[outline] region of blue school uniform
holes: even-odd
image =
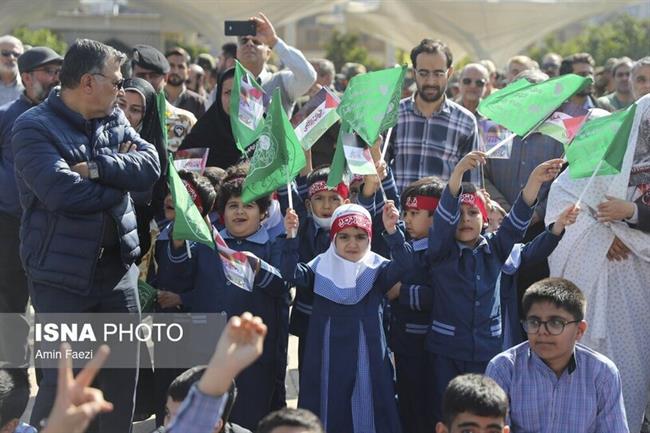
[[[357,287],[345,289],[338,288],[329,280],[313,271],[322,255],[309,264],[298,263],[298,242],[296,238],[286,240],[282,267],[283,275],[295,285],[314,291],[314,302],[307,335],[303,371],[300,377],[299,407],[309,409],[320,417],[327,431],[358,433],[366,432],[387,433],[402,432],[396,406],[391,364],[382,325],[382,302],[385,294],[399,279],[403,269],[377,255],[373,256],[375,268],[367,268],[357,279]],[[399,231],[387,237],[391,250],[404,247],[403,233]]]
[[[522,343],[525,339],[522,328],[520,324],[519,301],[517,294],[517,281],[519,272],[529,266],[535,266],[547,259],[557,246],[564,234],[554,235],[551,231],[551,225],[527,244],[515,244],[506,262],[502,268],[499,280],[502,310],[503,336],[502,350],[504,351],[518,344]]]
[[[429,280],[427,267],[420,267],[402,278],[399,298],[391,302],[391,316],[389,336],[389,345],[395,356],[396,378],[398,401],[398,407],[403,430],[412,433],[427,433],[433,431],[433,427],[428,424],[427,388],[425,379],[428,369],[428,357],[424,347],[426,334],[429,327],[429,319],[433,302],[433,290],[428,286]],[[412,241],[411,246],[414,254],[425,255],[428,247],[428,238]]]
[[[156,311],[191,312],[211,313],[225,311],[222,285],[215,283],[215,280],[225,283],[225,278],[222,266],[220,266],[220,258],[211,248],[203,244],[192,241],[186,241],[184,247],[174,250],[170,237],[173,227],[173,222],[162,229],[155,243],[155,259],[157,266],[157,270],[149,280],[150,284],[160,290],[164,290],[179,294],[183,305],[178,308],[163,310],[158,306]],[[188,254],[188,247],[191,253],[191,259]]]
[[[230,420],[249,429],[255,429],[259,420],[272,410],[276,402],[274,398],[278,394],[276,376],[282,365],[286,366],[286,339],[287,339],[284,309],[289,309],[285,299],[288,295],[288,287],[277,268],[272,265],[279,263],[281,255],[280,244],[271,242],[267,232],[262,226],[258,231],[243,239],[233,237],[225,228],[220,234],[231,249],[239,251],[249,251],[262,260],[260,269],[255,278],[255,284],[252,292],[245,291],[233,285],[229,281],[225,282],[224,298],[228,316],[239,315],[247,311],[262,318],[268,329],[264,344],[264,351],[260,358],[237,377],[238,397],[233,408]],[[277,347],[284,347],[283,351]]]
[[[428,257],[430,268],[430,286],[435,288],[435,295],[425,347],[430,354],[432,369],[429,374],[429,387],[434,405],[433,410],[434,421],[441,420],[442,396],[447,385],[455,376],[465,373],[483,372],[489,360],[501,351],[502,337],[501,299],[497,282],[501,269],[509,255],[513,245],[522,239],[531,218],[534,207],[527,206],[520,194],[497,232],[480,236],[477,247],[471,248],[456,241],[455,234],[460,217],[459,197],[453,197],[446,186],[434,216],[434,224],[429,237]]]

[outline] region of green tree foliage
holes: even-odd
[[[57,34],[47,29],[31,29],[25,26],[21,26],[14,29],[11,33],[13,35],[22,41],[24,45],[39,46],[46,46],[52,49],[58,53],[64,55],[68,47],[67,43],[60,38]]]
[[[379,61],[370,56],[366,48],[360,44],[359,35],[355,33],[342,33],[334,31],[330,39],[326,44],[325,49],[326,50],[325,57],[333,62],[338,72],[344,64],[348,62],[361,63],[369,70],[377,70],[383,68],[383,64]]]
[[[175,47],[180,47],[186,50],[190,56],[192,60],[195,60],[199,54],[204,53],[209,53],[209,48],[205,46],[198,44],[194,44],[186,42],[181,40],[175,39],[166,39],[164,43],[165,47],[165,51]]]
[[[556,52],[564,57],[579,52],[588,52],[593,56],[597,64],[602,65],[608,58],[626,56],[637,59],[648,55],[649,51],[650,19],[638,19],[626,14],[616,16],[604,23],[585,27],[581,33],[574,37],[566,40],[561,40],[555,33],[545,37],[542,42],[528,49],[527,55],[540,62],[544,54],[548,52]]]

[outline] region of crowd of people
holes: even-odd
[[[650,249],[650,61],[650,57],[609,59],[601,68],[587,52],[564,57],[549,52],[540,63],[518,54],[501,69],[485,58],[455,71],[453,54],[443,41],[425,39],[412,49],[395,127],[370,148],[377,175],[354,176],[333,187],[327,184],[340,126],[336,123],[305,153],[306,165],[292,184],[248,203],[241,199],[255,145],[241,152],[230,124],[236,59],[269,96],[277,89],[289,118],[323,88],[341,96],[354,76],[366,73],[365,66],[348,62],[338,74],[328,59],[309,59],[279,38],[271,22],[262,14],[253,18],[258,32],[224,45],[218,59],[204,53],[193,60],[181,46],[162,52],[148,45],[136,45],[128,56],[105,44],[79,38],[63,56],[47,47],[25,47],[15,36],[0,36],[0,231],[5,245],[0,256],[0,314],[0,325],[0,433],[131,432],[133,421],[154,416],[159,432],[352,432],[356,433],[493,432],[640,432],[650,391],[650,330],[641,319],[650,309]],[[216,348],[210,364],[185,370],[130,368],[101,368],[110,351],[103,346],[86,368],[74,376],[68,359],[58,369],[39,368],[38,392],[29,423],[20,422],[30,394],[27,310],[28,301],[37,313],[141,313],[138,280],[156,288],[153,312],[224,313],[230,318],[219,341],[196,341]],[[538,83],[566,74],[577,74],[593,81],[556,109],[568,117],[600,117],[636,104],[635,118],[620,174],[575,180],[568,173],[563,142],[536,132],[512,140],[507,158],[489,158],[484,149],[498,125],[478,113],[479,102],[518,79]],[[219,252],[199,242],[174,238],[175,203],[167,183],[171,153],[192,148],[209,149],[205,170],[178,173],[199,214],[232,250],[248,252],[255,276],[253,290],[242,290],[227,279]],[[299,409],[287,409],[286,382],[289,334],[298,337]],[[7,333],[24,341],[23,351],[7,343]]]

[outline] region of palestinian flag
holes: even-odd
[[[322,135],[335,123],[339,120],[339,116],[336,110],[340,103],[340,99],[328,89],[324,87],[305,104],[293,117],[291,121],[298,139],[305,150],[309,150]]]

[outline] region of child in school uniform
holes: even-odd
[[[264,197],[247,204],[242,203],[241,197],[246,167],[237,167],[230,170],[223,182],[218,195],[217,210],[223,218],[225,227],[220,233],[222,237],[231,249],[250,252],[260,259],[258,272],[252,292],[245,291],[234,286],[227,280],[224,286],[224,302],[229,317],[249,311],[262,318],[268,329],[268,334],[265,340],[263,355],[237,378],[239,397],[233,408],[231,419],[238,424],[253,430],[261,418],[271,411],[277,404],[277,396],[285,394],[276,389],[279,385],[276,379],[280,371],[286,368],[287,336],[285,322],[288,315],[282,311],[287,307],[288,286],[274,265],[279,264],[281,255],[281,244],[272,242],[262,222],[270,204],[270,197]]]
[[[299,287],[314,291],[314,301],[308,330],[300,384],[299,407],[308,409],[319,415],[327,431],[358,433],[364,432],[391,433],[402,432],[396,406],[391,364],[383,331],[381,306],[384,297],[398,282],[404,269],[369,250],[372,234],[371,215],[360,205],[346,204],[334,210],[330,233],[331,243],[327,250],[308,263],[299,263],[299,243],[297,238],[289,238],[285,242],[282,271],[287,280]],[[403,234],[397,229],[398,211],[392,202],[385,206],[383,217],[391,252],[405,248]],[[299,226],[298,215],[290,209],[285,217],[286,233],[295,233]]]
[[[399,298],[391,302],[391,316],[389,336],[389,346],[394,353],[395,359],[398,406],[404,432],[425,433],[433,431],[434,426],[429,424],[426,396],[426,380],[428,357],[424,347],[433,300],[433,291],[429,284],[428,266],[420,266],[400,279],[401,286]],[[410,240],[409,244],[414,254],[422,256],[426,254],[428,245],[428,234],[433,222],[433,216],[444,187],[442,181],[435,177],[426,177],[410,184],[404,190],[401,197],[402,218]]]
[[[521,240],[530,221],[538,193],[542,183],[553,179],[561,168],[561,160],[551,160],[541,164],[533,170],[528,181],[497,232],[483,235],[488,220],[485,198],[471,183],[461,184],[464,173],[486,162],[485,153],[475,151],[467,154],[455,167],[435,212],[433,228],[430,234],[426,260],[430,267],[430,286],[434,288],[435,295],[426,342],[431,367],[428,375],[431,410],[435,422],[440,421],[442,397],[447,384],[456,376],[466,373],[483,373],[488,361],[501,350],[502,332],[500,297],[497,291],[497,278],[514,244]],[[419,256],[411,255],[412,259],[417,262]]]

